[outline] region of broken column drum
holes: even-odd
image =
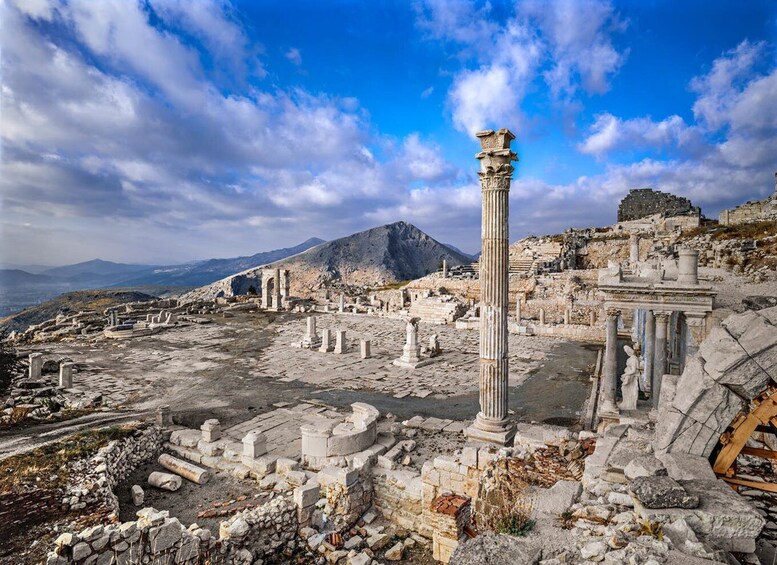
[[[639,236],[636,234],[630,234],[630,251],[629,262],[633,264],[639,262]]]
[[[511,162],[517,160],[517,155],[510,150],[510,143],[516,137],[505,128],[496,132],[492,130],[482,131],[476,134],[480,140],[482,151],[475,156],[481,163],[480,177],[482,193],[482,254],[480,260],[480,371],[479,382],[480,410],[473,424],[466,431],[467,437],[506,446],[514,437],[514,427],[507,418],[508,400],[508,346],[509,234],[508,215],[510,182],[514,169]]]
[[[686,248],[684,248],[679,250],[678,268],[678,283],[690,285],[694,285],[698,284],[698,251]]]

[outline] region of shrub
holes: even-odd
[[[21,363],[16,354],[16,351],[8,340],[8,331],[4,329],[0,331],[0,393],[3,393],[10,386],[13,375],[21,368]]]
[[[507,460],[497,460],[481,483],[476,515],[477,525],[480,530],[487,530],[517,536],[524,536],[531,530],[535,523],[532,517],[535,505],[534,496],[528,492],[529,485],[509,466]]]

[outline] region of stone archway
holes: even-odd
[[[719,444],[721,437],[736,420],[753,412],[762,397],[769,394],[769,387],[777,382],[777,307],[756,311],[751,311],[731,316],[714,328],[700,346],[698,352],[689,359],[681,376],[664,375],[658,412],[654,447],[657,452],[689,453],[709,458]]]

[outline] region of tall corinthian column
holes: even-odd
[[[517,160],[517,155],[510,150],[510,143],[516,137],[505,128],[496,132],[489,130],[477,133],[483,150],[475,156],[481,163],[480,177],[482,192],[482,253],[480,259],[480,374],[479,378],[480,400],[480,410],[473,424],[464,433],[472,439],[506,446],[511,442],[515,432],[512,423],[507,419],[508,401],[508,332],[507,328],[509,308],[508,297],[508,245],[508,201],[511,178],[513,172],[512,161]]]

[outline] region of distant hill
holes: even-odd
[[[223,278],[245,270],[295,255],[323,243],[323,239],[311,238],[297,246],[258,253],[250,256],[222,259],[212,259],[192,264],[156,268],[151,272],[145,272],[137,276],[122,280],[121,286],[154,285],[200,286],[214,282]]]
[[[118,263],[97,259],[76,264],[46,269],[40,276],[18,269],[0,269],[0,316],[12,314],[30,306],[42,303],[64,292],[101,288],[129,288],[142,291],[149,287],[156,288],[179,287],[183,290],[208,284],[243,270],[292,256],[322,243],[322,239],[312,238],[297,246],[258,253],[251,256],[208,260],[168,266],[143,265]]]
[[[444,259],[452,266],[472,263],[471,257],[439,242],[409,223],[400,221],[361,232],[321,244],[300,254],[263,266],[267,268],[282,268],[291,270],[291,293],[302,297],[320,288],[333,284],[377,286],[419,278],[439,269]],[[222,294],[229,294],[244,286],[244,282],[260,277],[262,268],[248,270],[187,294],[188,299],[209,298]]]
[[[119,279],[155,268],[154,266],[146,265],[117,263],[99,259],[95,259],[90,261],[48,269],[42,273],[43,275],[61,280],[68,280],[72,282],[89,281],[98,281],[104,279],[110,281]]]
[[[94,290],[70,292],[62,294],[52,299],[9,316],[0,319],[0,326],[9,330],[23,330],[30,326],[55,317],[60,313],[72,313],[82,311],[93,310],[101,313],[104,309],[130,302],[152,300],[156,297],[133,290],[103,289],[105,290]]]
[[[54,281],[49,277],[42,275],[35,275],[19,269],[0,269],[0,286],[33,285],[49,284]]]

